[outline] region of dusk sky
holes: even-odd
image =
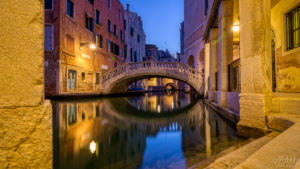
[[[183,9],[184,5],[184,0],[120,0],[126,10],[126,4],[129,3],[130,5],[130,11],[137,13],[138,15],[142,17],[144,30],[146,34],[146,44],[155,44],[161,50],[169,49],[171,54],[176,54],[176,52],[180,52],[180,23],[183,21],[184,17]]]

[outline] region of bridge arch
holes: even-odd
[[[203,92],[202,86],[203,86],[202,80],[203,78],[202,74],[198,71],[190,67],[180,63],[176,62],[172,63],[166,62],[148,61],[150,62],[127,63],[108,72],[104,73],[101,80],[102,90],[102,94],[107,94],[124,93],[127,89],[128,85],[138,80],[155,77],[169,78],[177,80],[184,82],[188,84],[193,88],[202,96]]]
[[[174,90],[178,89],[177,84],[173,83],[168,83],[166,84],[165,85],[166,89],[168,89],[168,87],[171,87],[172,90]]]

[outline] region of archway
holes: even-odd
[[[177,90],[178,87],[177,86],[175,83],[167,83],[165,86],[166,90]]]

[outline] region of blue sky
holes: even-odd
[[[130,11],[136,12],[138,15],[142,17],[144,30],[147,36],[146,43],[155,44],[161,50],[169,49],[172,55],[177,53],[175,52],[180,52],[180,24],[184,18],[183,7],[184,9],[184,0],[120,0],[126,10],[126,4],[129,3],[130,5]]]

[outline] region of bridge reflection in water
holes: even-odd
[[[220,152],[239,143],[242,139],[237,137],[234,125],[221,118],[218,114],[205,105],[201,100],[197,100],[188,94],[179,92],[171,94],[146,94],[145,96],[131,97],[110,98],[79,101],[53,101],[54,117],[54,168],[59,168],[63,169],[72,168],[160,168],[185,168],[190,167],[200,162],[213,157]]]

